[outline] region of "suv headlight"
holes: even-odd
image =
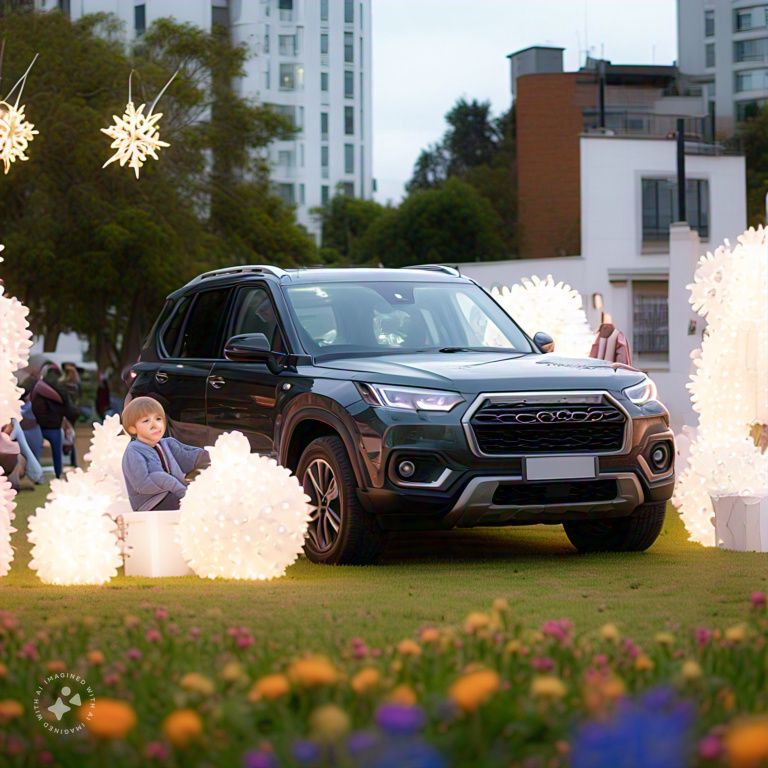
[[[630,401],[638,405],[642,405],[650,401],[657,399],[657,387],[651,378],[646,376],[642,381],[637,384],[623,390],[623,392]]]
[[[415,411],[432,411],[447,412],[465,400],[459,393],[452,392],[373,384],[357,384],[364,400],[372,405]]]

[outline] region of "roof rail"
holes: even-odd
[[[231,267],[222,268],[204,273],[198,277],[198,280],[246,272],[271,274],[277,277],[282,277],[288,273],[281,268],[269,265],[239,265]]]
[[[462,276],[458,268],[439,264],[421,264],[419,265],[414,265],[403,267],[405,269],[423,270],[441,272],[454,276]]]

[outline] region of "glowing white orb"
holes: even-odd
[[[108,513],[116,492],[116,486],[110,479],[96,482],[80,469],[68,474],[66,480],[53,480],[46,504],[29,519],[28,539],[33,545],[30,566],[44,583],[61,585],[100,584],[107,582],[117,573],[117,568],[122,564],[116,534],[116,525]]]
[[[0,578],[8,573],[14,553],[11,544],[11,534],[17,530],[11,526],[14,518],[15,499],[16,493],[5,476],[2,468],[0,468]]]
[[[594,334],[588,323],[580,293],[562,281],[556,283],[550,274],[543,280],[534,275],[512,286],[492,289],[492,295],[531,337],[540,330],[548,333],[554,340],[556,354],[568,357],[589,357]]]
[[[287,567],[294,562],[302,549],[310,517],[309,500],[297,479],[286,469],[271,459],[251,453],[248,441],[239,431],[220,435],[214,447],[208,448],[212,462],[191,484],[181,503],[181,515],[178,534],[183,556],[195,573],[200,577],[267,580],[283,575]]]
[[[751,228],[738,238],[736,247],[732,249],[728,241],[714,252],[701,256],[690,289],[690,302],[698,313],[708,320],[701,348],[691,353],[694,369],[688,385],[694,410],[699,414],[699,423],[687,463],[678,480],[673,498],[692,540],[714,546],[713,510],[709,494],[740,493],[750,495],[768,492],[768,457],[755,444],[752,432],[755,426],[768,423],[768,257],[767,230]]]

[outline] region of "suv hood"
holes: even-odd
[[[554,355],[471,352],[451,353],[418,353],[410,355],[398,355],[344,358],[316,362],[317,367],[337,371],[350,380],[450,390],[473,394],[496,391],[551,390],[572,389],[577,390],[604,389],[616,392],[639,382],[645,376],[640,371],[624,368],[615,368],[610,362],[589,358],[567,358]]]

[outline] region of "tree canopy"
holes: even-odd
[[[127,50],[115,20],[105,15],[88,16],[73,24],[60,13],[9,13],[0,19],[0,38],[6,40],[2,96],[39,51],[40,56],[27,82],[23,100],[28,118],[40,132],[29,146],[29,161],[14,164],[9,174],[0,178],[0,240],[7,245],[3,274],[10,289],[30,307],[32,329],[50,339],[69,329],[88,336],[98,365],[118,369],[137,358],[141,340],[169,292],[202,271],[229,264],[262,260],[282,266],[316,261],[315,244],[270,189],[262,151],[273,139],[291,135],[288,122],[267,106],[256,104],[235,94],[232,80],[242,72],[248,51],[232,45],[226,36],[165,20],[156,21],[133,50]],[[99,131],[125,110],[128,76],[133,68],[133,102],[149,104],[176,69],[180,73],[158,105],[160,137],[171,144],[141,168],[141,178],[115,163],[102,170],[102,164],[111,154],[109,138]]]
[[[748,222],[755,225],[760,222],[767,224],[765,211],[766,205],[765,201],[768,190],[768,107],[743,123],[741,135],[744,147],[746,165],[747,203]]]

